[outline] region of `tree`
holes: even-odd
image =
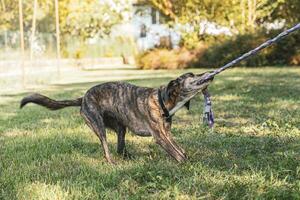
[[[183,41],[184,44],[194,48],[199,41],[210,38],[202,34],[205,33],[205,26],[199,26],[205,22],[214,23],[221,26],[225,26],[229,28],[233,34],[241,34],[254,32],[261,28],[267,22],[274,22],[274,14],[276,10],[281,5],[287,6],[285,2],[287,0],[200,0],[151,0],[152,5],[168,16],[173,23],[177,24],[178,22],[182,24],[188,25],[189,29],[182,31]],[[294,8],[289,10],[297,10]]]
[[[14,1],[12,2],[5,0],[1,0],[1,2],[0,7],[1,5],[0,14],[0,22],[1,20],[0,27],[0,31],[11,30],[18,30],[19,28],[18,13],[19,12],[18,1]]]
[[[19,11],[19,20],[20,36],[21,57],[21,61],[22,77],[22,86],[25,87],[25,76],[24,59],[24,37],[23,20],[23,1],[21,0],[17,1],[19,2],[19,7],[18,5]]]
[[[178,19],[177,18],[176,13],[175,15],[173,8],[174,10],[173,2],[170,0],[150,0],[150,3],[165,15],[169,17],[174,20]]]
[[[300,22],[300,0],[286,0],[282,2],[280,2],[280,3],[272,14],[272,18],[285,21],[285,23],[289,25],[290,26],[292,26]]]
[[[37,2],[38,4],[37,0],[34,0],[34,7],[33,11],[32,24],[31,34],[30,49],[30,58],[32,61],[33,57],[33,48],[35,40],[36,24],[36,20],[37,6]]]
[[[6,50],[8,45],[7,44],[7,28],[4,26],[6,25],[4,21],[5,20],[5,18],[3,19],[1,19],[1,16],[0,19],[4,22],[2,26],[1,25],[0,23],[0,32],[1,30],[4,31],[4,38],[5,50]],[[4,0],[1,0],[1,4],[0,5],[1,5],[1,9],[0,10],[2,11],[1,13],[5,14],[6,12],[6,5]]]
[[[111,1],[88,0],[84,1],[78,0],[65,0],[60,2],[60,13],[61,31],[63,35],[66,34],[77,36],[79,36],[83,39],[91,38],[97,36],[102,37],[110,33],[110,30],[112,26],[122,21],[123,19],[121,14],[124,10],[129,8],[120,6],[117,0]],[[121,8],[118,8],[119,5]]]
[[[55,16],[56,32],[56,49],[57,53],[56,51],[57,57],[57,73],[59,79],[60,77],[60,60],[61,56],[60,51],[60,34],[59,17],[59,7],[58,0],[55,0]]]
[[[241,8],[243,13],[247,15],[246,21],[242,20],[241,24],[242,26],[243,27],[239,29],[243,32],[248,31],[254,31],[266,22],[271,22],[275,19],[271,17],[280,4],[285,3],[285,0],[259,0],[261,1],[253,0],[246,0],[248,1],[243,1],[243,3],[241,3]]]

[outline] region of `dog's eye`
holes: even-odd
[[[187,78],[188,77],[190,77],[194,76],[194,74],[190,72],[191,73],[186,73]]]
[[[189,77],[193,77],[195,75],[193,73],[189,72],[190,73],[186,73],[180,76],[179,79],[184,79]]]

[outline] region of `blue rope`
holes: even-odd
[[[213,127],[214,123],[214,116],[212,110],[212,105],[211,101],[210,96],[207,89],[203,90],[202,92],[204,96],[204,108],[203,119],[203,123],[208,125],[211,129]]]

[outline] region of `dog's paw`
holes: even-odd
[[[116,165],[117,164],[115,160],[111,158],[106,158],[107,162],[112,165]]]
[[[183,152],[180,156],[179,153],[175,158],[179,163],[183,163],[187,161],[188,159],[187,155],[184,153]]]
[[[117,162],[113,160],[112,160],[108,162],[112,165],[117,165]]]

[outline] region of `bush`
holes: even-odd
[[[300,33],[296,32],[283,39],[284,40],[279,41],[277,45],[272,46],[270,53],[267,56],[268,63],[271,65],[299,65],[300,63],[300,45],[299,47],[300,41]],[[280,32],[275,32],[271,34],[273,35],[272,36],[276,35]]]
[[[196,50],[190,51],[184,48],[176,49],[172,50],[162,49],[155,49],[147,51],[141,54],[136,57],[136,62],[139,68],[144,69],[183,69],[193,65],[193,64],[197,59],[198,57],[202,55],[205,50],[204,46]]]
[[[277,30],[269,33],[265,33],[265,31],[261,31],[255,34],[238,35],[233,38],[231,38],[220,44],[216,43],[212,44],[203,55],[202,57],[198,57],[196,64],[196,66],[201,67],[218,67],[223,65],[229,62],[259,45],[269,39],[272,38],[281,32]],[[256,55],[246,60],[239,63],[239,66],[256,66],[279,65],[300,65],[300,48],[298,44],[300,43],[300,34],[296,33],[289,36],[278,42],[278,44],[267,48],[260,52]]]
[[[283,31],[281,30],[272,31],[267,33],[263,30],[253,34],[238,35],[234,37],[214,36],[207,36],[205,39],[205,45],[197,43],[194,50],[187,50],[185,47],[178,50],[155,49],[144,53],[138,56],[137,62],[140,68],[145,69],[180,69],[190,67],[219,67],[229,62],[261,44],[267,40],[274,37]],[[279,41],[278,44],[273,45],[261,51],[250,58],[245,60],[238,64],[240,66],[244,66],[248,67],[255,66],[266,66],[275,65],[279,66],[286,65],[300,65],[300,33],[294,33]]]

